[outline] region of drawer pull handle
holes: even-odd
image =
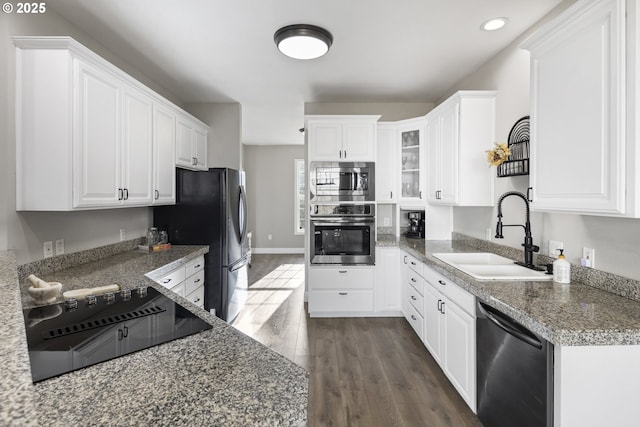
[[[200,266],[202,265],[198,264],[193,267],[194,269],[197,268],[202,267]]]
[[[200,301],[200,298],[198,298],[193,302],[196,303]]]
[[[418,299],[413,295],[411,295],[411,299],[415,301]]]
[[[347,292],[339,292],[339,296],[340,295],[344,296],[348,294]]]
[[[164,280],[163,279],[162,283],[165,284],[169,283],[172,279],[173,278],[169,278]]]
[[[415,316],[413,315],[411,315],[411,319],[415,321],[417,320]]]
[[[342,274],[344,274],[348,272],[347,270],[339,270],[338,272]]]
[[[416,282],[418,281],[416,279],[412,277],[411,280],[411,281],[415,283]]]
[[[446,286],[446,282],[445,282],[442,280],[438,280],[438,283],[444,286]]]
[[[411,264],[414,266],[418,265],[413,261],[411,261]]]
[[[199,278],[195,280],[194,279],[194,283],[199,283],[201,279]]]

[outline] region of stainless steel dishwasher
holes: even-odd
[[[524,427],[545,426],[549,427],[553,425],[553,345],[538,335],[530,331],[511,318],[491,307],[478,301],[476,326],[477,338],[477,414],[484,427],[507,427],[515,426]]]

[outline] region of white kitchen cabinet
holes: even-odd
[[[153,111],[154,116],[153,143],[153,171],[154,175],[153,180],[154,185],[153,204],[155,205],[174,204],[176,199],[175,181],[176,124],[176,117],[173,111],[156,104]]]
[[[377,128],[376,177],[375,175],[376,201],[379,203],[395,203],[397,198],[397,171],[398,155],[397,132],[395,123],[386,123],[379,122]]]
[[[424,193],[426,172],[424,150],[425,152],[425,144],[426,120],[423,116],[418,118],[405,120],[396,122],[397,135],[397,139],[400,151],[399,165],[400,177],[399,200],[403,203],[416,203],[424,205],[425,200]]]
[[[522,45],[531,55],[531,154],[530,165],[531,207],[535,210],[617,216],[636,216],[640,214],[634,206],[638,201],[636,181],[639,164],[634,133],[639,119],[634,115],[637,89],[637,34],[633,34],[637,25],[637,11],[635,2],[629,2],[628,19],[624,0],[602,0],[598,1],[579,1],[538,31]]]
[[[425,322],[424,315],[424,282],[421,276],[422,263],[418,261],[413,257],[405,252],[401,252],[402,286],[402,309],[405,318],[414,330],[421,341],[424,341]]]
[[[204,291],[205,287],[204,272],[204,257],[200,256],[189,262],[185,265],[179,267],[166,274],[156,281],[156,282],[175,293],[185,298],[201,308],[204,308]]]
[[[440,310],[443,299],[442,295],[429,284],[425,284],[424,288],[425,322],[426,324],[424,336],[424,343],[427,348],[439,365],[443,366],[443,342],[444,318]]]
[[[488,167],[485,150],[491,149],[495,141],[495,91],[459,91],[426,115],[427,159],[428,178],[427,183],[427,200],[432,204],[463,206],[491,206],[495,205],[494,194],[494,170]]]
[[[207,131],[203,126],[188,118],[179,115],[177,119],[176,163],[176,167],[193,170],[207,170]]]
[[[159,203],[173,203],[175,164],[166,162],[166,145],[155,138],[162,133],[165,142],[175,138],[175,131],[167,130],[166,117],[178,114],[188,118],[195,124],[199,134],[195,139],[206,149],[206,127],[168,101],[69,37],[13,37],[16,49],[16,210],[65,211],[79,209],[94,209],[152,205],[157,194]],[[161,109],[165,114],[157,114]]]
[[[376,158],[376,147],[377,121],[380,116],[305,116],[305,128],[307,133],[308,155],[308,161],[335,161],[352,162],[369,161],[374,162]]]
[[[376,261],[375,272],[376,288],[375,292],[376,296],[376,312],[380,315],[388,315],[397,316],[401,315],[402,283],[400,269],[400,253],[398,247],[376,247]]]
[[[374,274],[376,269],[372,266],[339,266],[333,267],[313,266],[308,269],[308,308],[311,317],[372,316],[375,312],[375,279]]]

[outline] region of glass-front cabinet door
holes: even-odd
[[[406,120],[398,123],[398,135],[400,143],[400,189],[399,193],[401,201],[406,202],[424,202],[424,182],[425,178],[424,157],[424,135],[426,122],[424,118]]]

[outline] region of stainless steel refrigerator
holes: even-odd
[[[170,206],[154,207],[153,212],[153,223],[161,230],[167,230],[170,243],[175,245],[194,244],[209,245],[209,252],[205,257],[205,308],[209,310],[215,309],[215,315],[228,322],[232,322],[246,301],[248,287],[247,278],[247,208],[245,188],[244,172],[227,168],[213,168],[206,171],[192,171],[176,168],[176,205]]]

